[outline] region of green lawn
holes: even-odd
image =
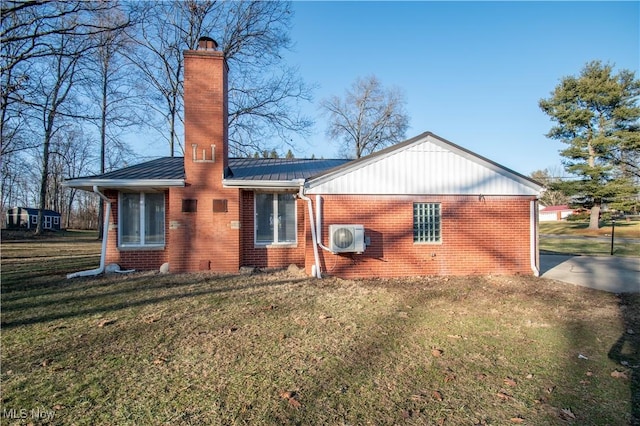
[[[610,221],[606,222],[601,222],[599,230],[588,230],[588,222],[555,221],[557,222],[540,222],[539,229],[541,234],[573,235],[578,236],[593,236],[610,237],[612,230],[612,224]],[[640,220],[627,221],[625,220],[617,220],[615,224],[615,236],[622,238],[640,238]]]
[[[640,296],[609,294],[532,277],[434,277],[391,280],[315,280],[290,271],[238,276],[203,274],[160,275],[154,272],[65,280],[64,273],[98,265],[98,242],[62,238],[34,243],[2,241],[2,332],[1,336],[2,424],[110,425],[294,424],[340,425],[345,424],[475,425],[531,424],[624,425],[640,414],[640,368],[632,368],[640,363]]]
[[[544,222],[540,223],[540,248],[543,253],[556,253],[584,255],[604,255],[609,256],[611,252],[611,238],[612,230],[611,223],[602,224],[600,229],[596,231],[588,229],[588,223],[582,222]],[[615,225],[613,251],[614,256],[629,256],[640,257],[640,221],[617,221]],[[627,239],[638,239],[631,242]]]

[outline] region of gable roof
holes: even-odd
[[[342,159],[312,159],[230,158],[229,163],[229,174],[224,180],[225,186],[250,188],[257,187],[282,187],[298,188],[300,179],[305,179],[341,165],[349,161]],[[65,186],[88,190],[92,190],[94,185],[103,188],[135,188],[139,189],[150,188],[163,188],[171,186],[185,186],[184,157],[163,157],[99,175],[94,175],[67,180]]]
[[[537,196],[542,188],[538,182],[429,132],[426,132],[413,138],[357,160],[335,159],[299,159],[229,158],[229,172],[223,181],[226,187],[254,189],[296,189],[304,180],[307,192],[311,194],[347,194],[410,195],[423,194],[438,195],[471,194],[494,195],[526,195]],[[93,187],[121,189],[157,189],[185,185],[184,157],[163,157],[107,173],[68,180],[64,185],[91,191]]]
[[[38,216],[39,208],[23,207],[14,207],[7,210],[7,215],[21,213],[22,211],[26,212],[29,216]],[[61,217],[61,213],[48,209],[43,209],[43,216],[54,216]]]
[[[422,194],[445,195],[463,194],[502,195],[537,195],[542,188],[538,182],[429,132],[426,132],[413,138],[357,160],[348,163],[311,178],[306,183],[307,192],[311,194],[340,194],[411,195]]]

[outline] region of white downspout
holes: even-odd
[[[540,274],[537,261],[538,257],[538,248],[537,225],[537,217],[536,200],[530,202],[530,258],[531,268],[533,272],[534,276],[538,277]]]
[[[106,251],[107,239],[109,224],[111,208],[111,203],[108,197],[101,193],[96,185],[93,186],[93,191],[100,196],[100,198],[106,202],[106,210],[105,215],[103,219],[103,230],[102,249],[101,253],[100,264],[98,268],[96,269],[81,271],[73,273],[67,275],[67,279],[78,277],[87,276],[94,276],[100,274],[104,271],[105,265]]]
[[[316,233],[316,229],[314,223],[314,219],[312,201],[310,198],[304,195],[304,180],[300,178],[299,183],[299,192],[298,194],[301,199],[307,202],[310,224],[314,254],[314,259],[315,263],[312,268],[312,276],[319,278],[322,278],[321,273],[320,262],[318,248],[318,243]]]
[[[318,241],[318,245],[324,250],[333,253],[330,249],[322,244],[322,198],[320,195],[316,195],[316,233]]]

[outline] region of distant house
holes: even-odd
[[[542,187],[533,180],[429,132],[357,160],[274,159],[228,158],[227,66],[222,53],[208,46],[205,39],[198,50],[185,51],[184,97],[185,157],[161,158],[108,173],[69,180],[65,185],[101,194],[111,212],[107,217],[106,263],[116,263],[126,269],[155,269],[168,262],[171,272],[205,271],[236,272],[242,267],[276,268],[296,264],[314,277],[326,274],[343,277],[392,277],[416,275],[538,274],[538,222],[537,199]]]
[[[6,214],[6,225],[8,229],[15,229],[19,228],[26,229],[35,229],[37,225],[37,220],[39,209],[24,207],[9,208]],[[61,230],[61,214],[52,210],[43,210],[43,229],[54,230]]]
[[[540,206],[539,215],[539,219],[541,222],[552,221],[559,221],[565,219],[573,213],[574,213],[574,209],[570,209],[568,205],[555,205],[553,206]]]

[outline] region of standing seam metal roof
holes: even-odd
[[[350,161],[345,159],[312,159],[230,158],[229,163],[230,174],[226,178],[251,181],[257,180],[272,181],[285,181],[297,179],[305,179],[322,173],[330,169],[341,166]],[[93,179],[100,180],[156,180],[185,179],[184,162],[184,157],[164,157],[98,175],[87,176],[70,180],[71,185],[75,179],[89,180]]]
[[[315,176],[333,168],[341,166],[350,161],[345,159],[260,159],[234,158],[229,160],[229,167],[232,173],[226,178],[239,180],[287,181],[297,179],[306,179],[310,177]]]

